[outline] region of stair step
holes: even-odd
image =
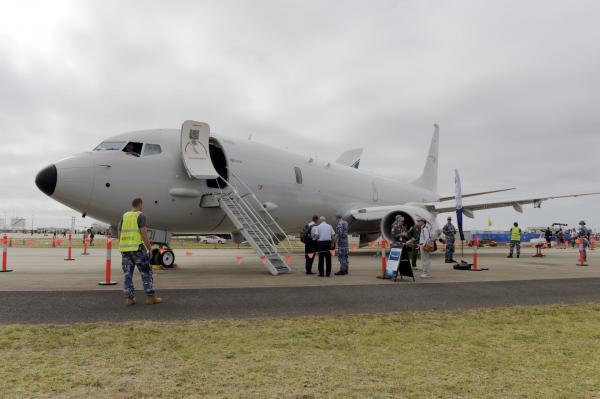
[[[252,193],[247,193],[240,197],[235,190],[231,192],[221,195],[220,199],[222,208],[235,224],[243,227],[240,231],[245,238],[255,249],[260,254],[268,259],[268,266],[273,274],[286,273],[290,271],[289,266],[283,261],[282,257],[278,252],[274,237],[271,236],[271,226],[277,226],[277,223],[265,220],[259,215],[259,212],[268,213],[265,209],[256,209],[249,205],[243,197],[250,195]]]

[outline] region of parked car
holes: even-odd
[[[199,241],[202,243],[209,244],[222,244],[226,243],[227,240],[221,237],[213,235],[209,236],[201,236]]]

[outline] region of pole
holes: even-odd
[[[87,253],[88,245],[88,234],[86,233],[84,233],[83,242],[84,249],[81,255],[89,255],[88,251]]]
[[[72,258],[72,235],[70,232],[68,235],[68,257],[63,260],[70,261],[72,261],[76,259]]]
[[[7,268],[7,258],[8,246],[7,248],[8,242],[8,238],[6,234],[5,233],[2,239],[2,251],[3,249],[2,258],[2,267],[1,272],[12,272],[12,270]]]
[[[577,243],[579,244],[579,262],[578,266],[587,266],[584,250],[584,239],[585,238],[581,237],[577,239]]]
[[[477,260],[478,255],[477,251],[478,251],[479,238],[477,237],[475,237],[474,244],[473,263],[473,270],[476,271],[477,271],[477,264],[478,258]]]
[[[107,251],[106,253],[105,276],[105,281],[102,281],[98,283],[98,285],[105,286],[112,285],[116,285],[116,282],[111,280],[111,263],[112,253],[111,255],[112,249],[112,237],[109,235],[107,239],[106,247]]]
[[[383,279],[387,279],[392,278],[387,276],[386,275],[386,253],[385,249],[387,241],[382,238],[379,245],[380,246],[381,254],[381,275],[376,278]]]

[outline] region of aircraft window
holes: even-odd
[[[128,154],[128,155],[132,155],[138,157],[140,156],[142,149],[143,143],[133,142],[129,142],[122,151]]]
[[[294,167],[296,182],[298,184],[302,184],[303,180],[301,169],[298,167]]]
[[[161,153],[161,146],[156,144],[145,144],[143,151],[143,156],[147,156],[156,155]]]
[[[125,142],[104,142],[95,147],[93,151],[117,151],[122,149],[125,144]]]

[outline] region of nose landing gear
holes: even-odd
[[[160,266],[168,269],[173,267],[175,262],[175,255],[171,248],[166,244],[159,244],[157,249],[155,247],[152,251],[151,264]]]

